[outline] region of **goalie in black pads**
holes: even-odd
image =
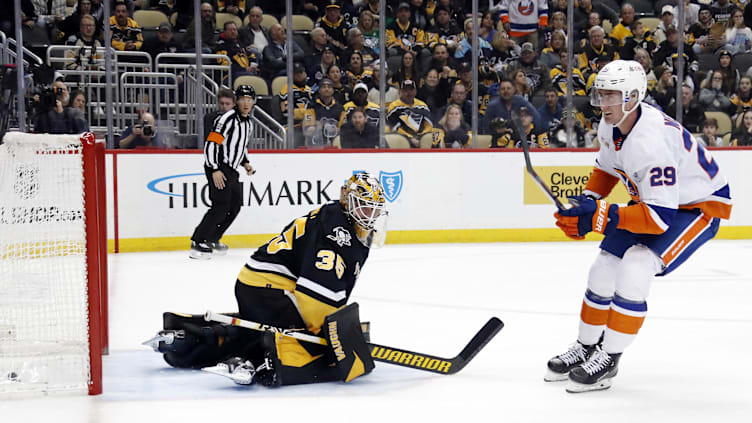
[[[241,384],[260,383],[267,386],[287,385],[342,380],[347,382],[370,372],[374,366],[359,320],[357,304],[346,305],[371,247],[383,245],[386,233],[385,193],[377,178],[365,173],[358,173],[349,178],[342,188],[340,202],[331,202],[289,223],[280,234],[254,252],[239,273],[235,287],[235,294],[239,310],[234,316],[279,328],[317,335],[326,339],[328,346],[306,342],[272,331],[258,332],[230,325],[206,322],[201,315],[164,313],[164,330],[146,343],[164,354],[164,358],[172,367],[199,368],[228,377]]]

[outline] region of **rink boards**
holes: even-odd
[[[274,151],[252,152],[249,159],[257,171],[253,178],[241,173],[243,188],[243,208],[223,240],[232,246],[249,247],[260,245],[296,217],[339,197],[339,189],[346,177],[356,171],[365,170],[379,177],[386,190],[390,215],[388,243],[537,241],[561,241],[567,239],[554,224],[554,207],[526,175],[522,151],[347,151],[319,150],[315,151]],[[113,151],[107,154],[108,236],[110,251],[142,251],[187,249],[190,235],[209,206],[207,181],[203,171],[203,156],[200,151]],[[752,238],[752,200],[744,194],[752,191],[752,183],[744,168],[752,161],[752,149],[718,149],[711,152],[730,181],[734,205],[731,220],[722,223],[719,238],[735,239]],[[561,199],[580,193],[588,180],[596,151],[555,151],[532,152],[532,159],[536,169]],[[609,200],[625,204],[629,197],[619,184]]]

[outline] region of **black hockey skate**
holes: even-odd
[[[214,242],[208,243],[211,247],[214,255],[222,256],[226,255],[229,248],[227,245],[221,242],[217,241],[218,242]]]
[[[544,381],[549,382],[564,381],[568,379],[569,372],[574,368],[585,363],[595,350],[595,346],[585,346],[578,341],[570,345],[568,349],[565,353],[556,356],[548,361],[547,372],[544,377]]]
[[[191,248],[189,256],[190,258],[204,260],[212,258],[213,250],[211,243],[205,242],[199,242],[191,241]]]
[[[618,372],[618,362],[622,353],[614,354],[610,354],[597,347],[596,349],[585,363],[573,369],[569,373],[569,383],[566,388],[566,392],[577,393],[608,389],[612,383],[612,378],[616,376]]]

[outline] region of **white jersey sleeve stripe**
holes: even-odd
[[[346,298],[346,293],[344,290],[338,291],[333,291],[311,280],[307,279],[303,277],[299,277],[297,281],[297,285],[308,289],[336,303],[343,302]]]
[[[273,272],[284,275],[288,277],[293,280],[296,280],[297,278],[287,267],[281,264],[278,264],[258,261],[250,257],[247,262],[247,266],[254,270],[266,271]]]

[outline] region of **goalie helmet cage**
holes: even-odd
[[[30,396],[62,393],[97,394],[102,393],[102,355],[107,349],[107,271],[104,143],[95,143],[94,134],[72,135],[31,134],[8,132],[0,145],[0,397]]]

